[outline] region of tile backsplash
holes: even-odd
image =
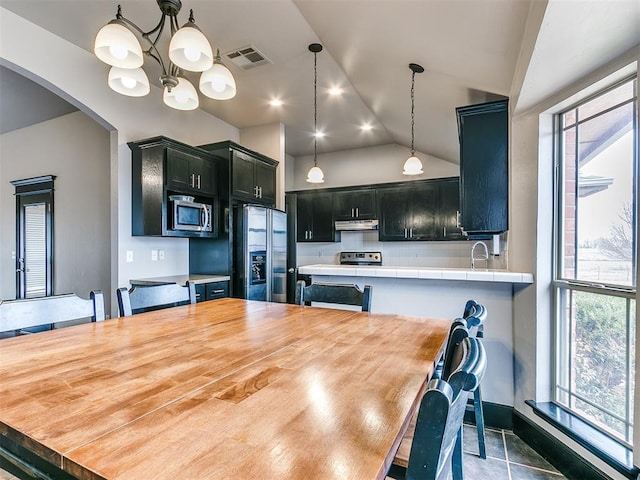
[[[334,243],[297,243],[297,260],[298,266],[315,264],[338,264],[340,251],[382,251],[383,266],[413,266],[443,268],[470,268],[470,252],[474,241],[386,242],[380,242],[376,231],[355,232],[343,231],[341,235],[341,241]],[[490,256],[487,267],[484,261],[476,261],[476,268],[506,269],[507,254],[506,249],[507,242],[504,237],[501,246],[501,256]],[[485,241],[491,251],[491,240]]]

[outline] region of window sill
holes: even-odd
[[[566,435],[628,478],[635,479],[640,471],[633,463],[633,454],[632,450],[616,441],[565,409],[551,402],[535,402],[529,399],[526,404],[532,407],[534,413],[552,425]]]

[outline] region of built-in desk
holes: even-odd
[[[181,285],[185,285],[187,281],[195,285],[197,302],[208,300],[213,300],[229,296],[229,285],[230,277],[223,275],[185,274],[186,275],[163,276],[150,278],[134,279],[130,280],[131,286],[150,286],[174,283]]]

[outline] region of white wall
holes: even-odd
[[[71,114],[2,135],[0,141],[0,298],[5,299],[15,298],[15,262],[11,257],[11,252],[15,251],[15,204],[14,189],[9,181],[51,174],[56,176],[54,183],[54,294],[74,292],[84,298],[88,298],[90,290],[99,289],[103,290],[108,313],[111,291],[109,218],[110,220],[109,183],[110,157],[109,152],[109,134],[105,129],[79,111]]]
[[[188,272],[188,243],[185,239],[131,237],[131,154],[126,142],[162,135],[190,144],[196,145],[225,140],[239,141],[238,129],[200,110],[183,112],[164,106],[161,89],[153,86],[149,95],[141,98],[126,97],[109,90],[106,81],[109,67],[100,62],[93,54],[74,45],[5,9],[0,7],[0,63],[45,86],[76,106],[111,132],[117,132],[117,135],[110,135],[111,141],[107,154],[111,156],[111,174],[103,178],[104,183],[111,179],[110,191],[112,210],[110,240],[113,258],[111,291],[120,286],[125,286],[131,278],[184,273]],[[165,261],[150,262],[151,249],[165,249]],[[126,250],[134,251],[134,263],[125,263]]]
[[[313,156],[303,156],[295,158],[293,174],[293,184],[286,184],[286,190],[289,191],[319,188],[336,187],[417,180],[428,178],[439,178],[459,175],[459,165],[419,152],[415,153],[422,161],[424,174],[415,176],[406,176],[402,174],[403,166],[410,153],[407,148],[396,144],[389,144],[375,147],[354,149],[318,155],[318,164],[324,173],[325,183],[319,184],[312,184],[305,182],[308,171],[313,165]]]

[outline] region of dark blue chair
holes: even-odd
[[[130,316],[134,314],[176,306],[196,303],[196,299],[195,284],[187,282],[185,286],[174,284],[169,284],[149,286],[136,286],[129,290],[126,288],[118,288],[117,295],[120,317]]]
[[[477,388],[486,370],[486,355],[483,345],[475,338],[467,336],[453,347],[450,355],[452,371],[447,381],[440,379],[433,379],[428,383],[426,392],[421,400],[407,462],[406,471],[393,465],[388,474],[388,478],[412,480],[446,480],[452,470],[452,465],[455,461],[455,452],[459,432],[462,428],[467,398],[467,393]]]

